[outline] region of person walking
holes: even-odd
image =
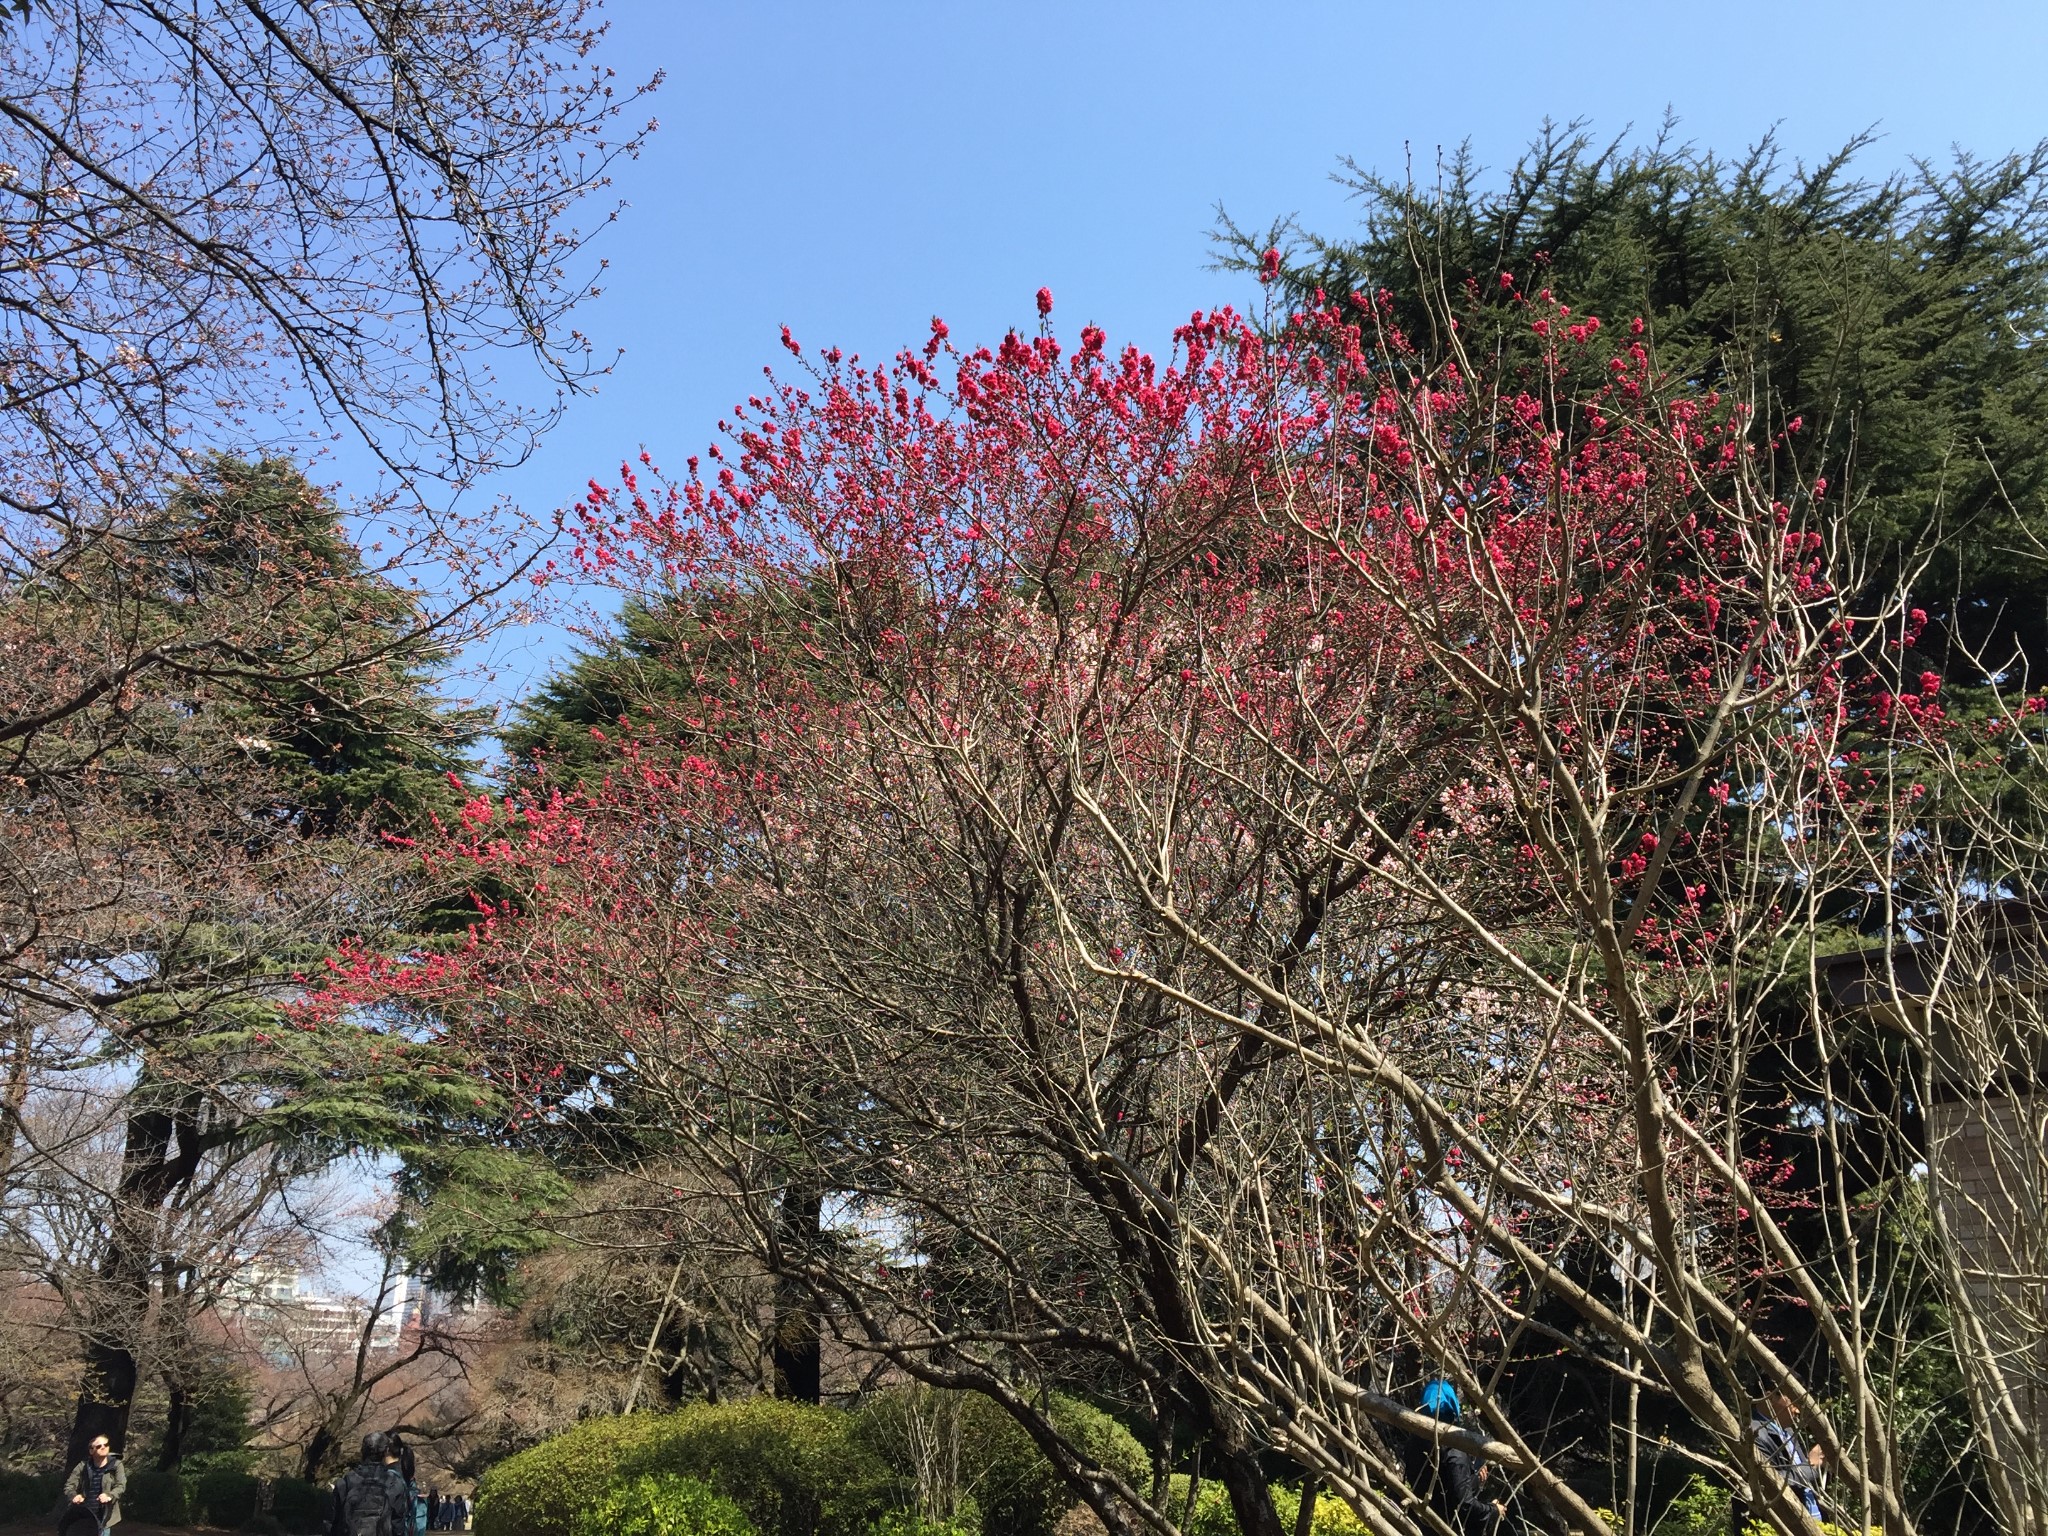
[[[1751,1437],[1762,1461],[1797,1495],[1808,1514],[1820,1519],[1822,1513],[1820,1493],[1824,1484],[1825,1454],[1820,1446],[1805,1446],[1797,1430],[1798,1410],[1792,1398],[1780,1388],[1768,1388],[1760,1399],[1750,1425]]]
[[[1504,1502],[1484,1496],[1489,1470],[1462,1447],[1435,1438],[1419,1444],[1419,1465],[1411,1473],[1411,1482],[1448,1522],[1468,1536],[1502,1536],[1508,1519]],[[1440,1423],[1455,1427],[1461,1423],[1462,1409],[1454,1384],[1441,1378],[1426,1383],[1420,1398],[1420,1410]]]
[[[361,1460],[336,1485],[327,1536],[413,1536],[413,1504],[411,1490],[398,1469],[398,1458],[385,1434],[375,1431],[363,1437]]]
[[[411,1536],[424,1536],[429,1524],[427,1503],[417,1486],[416,1474],[417,1466],[415,1452],[405,1441],[400,1430],[395,1428],[386,1433],[387,1446],[406,1487],[409,1513],[405,1531]]]
[[[65,1503],[59,1522],[59,1536],[83,1536],[87,1525],[102,1533],[121,1521],[120,1501],[126,1486],[125,1468],[120,1458],[112,1454],[109,1438],[101,1434],[91,1441],[85,1459],[71,1468],[64,1486]]]
[[[429,1530],[443,1529],[441,1520],[442,1508],[442,1500],[437,1487],[430,1488],[426,1496],[427,1525]]]

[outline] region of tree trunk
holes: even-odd
[[[1311,1473],[1304,1480],[1297,1512],[1294,1536],[1312,1536],[1315,1514],[1322,1482],[1318,1475]]]
[[[190,1116],[176,1114],[151,1092],[147,1062],[131,1094],[136,1104],[126,1123],[121,1175],[99,1268],[81,1384],[67,1455],[68,1463],[77,1463],[94,1437],[105,1434],[117,1453],[122,1453],[139,1372],[133,1347],[149,1312],[152,1276],[156,1269],[155,1222],[164,1201],[195,1175],[201,1153],[197,1125]]]
[[[175,1470],[181,1462],[183,1442],[189,1430],[193,1414],[192,1394],[182,1385],[174,1380],[166,1380],[168,1398],[165,1425],[156,1460],[157,1469],[167,1471]]]
[[[1244,1536],[1289,1536],[1282,1526],[1256,1453],[1239,1447],[1227,1448],[1215,1445],[1216,1476],[1228,1493],[1239,1532]]]
[[[322,1465],[337,1444],[337,1438],[328,1423],[322,1423],[316,1427],[302,1450],[299,1475],[306,1482],[315,1483],[319,1482]]]
[[[0,1189],[4,1187],[11,1169],[19,1136],[22,1110],[25,1104],[34,1045],[34,1026],[30,1010],[22,1005],[11,1005],[8,1010],[13,1020],[4,1088],[0,1088]]]
[[[105,1434],[117,1454],[123,1453],[129,1416],[139,1374],[133,1352],[122,1344],[95,1337],[86,1342],[83,1379],[66,1456],[67,1467],[83,1460],[93,1439]]]
[[[822,1382],[819,1321],[813,1298],[800,1280],[787,1273],[777,1275],[774,1327],[770,1350],[776,1397],[815,1404],[821,1401]],[[791,1187],[785,1194],[781,1218],[781,1245],[791,1257],[807,1257],[816,1250],[822,1222],[822,1191],[813,1184]]]

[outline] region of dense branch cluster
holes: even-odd
[[[1660,375],[1641,331],[1587,317],[1503,274],[1535,358],[1495,375],[1455,346],[1425,356],[1366,294],[1262,332],[1227,311],[1194,316],[1165,364],[1085,330],[1070,353],[1049,330],[964,353],[945,334],[879,368],[828,351],[738,413],[733,450],[671,485],[630,473],[581,508],[580,553],[666,623],[661,688],[603,727],[581,785],[473,800],[434,857],[490,895],[462,950],[399,964],[357,953],[312,1019],[369,1002],[406,1005],[522,1107],[510,1131],[642,1180],[645,1220],[679,1161],[726,1211],[745,1254],[802,1291],[811,1325],[917,1379],[991,1395],[1020,1420],[1113,1530],[1177,1529],[1166,1472],[1190,1430],[1249,1536],[1279,1531],[1259,1457],[1277,1451],[1342,1496],[1376,1533],[1443,1528],[1401,1473],[1404,1436],[1443,1433],[1410,1406],[1419,1374],[1447,1374],[1479,1408],[1469,1431],[1549,1522],[1598,1533],[1579,1458],[1617,1387],[1642,1404],[1627,1431],[1681,1448],[1787,1530],[1810,1522],[1750,1439],[1753,1395],[1786,1393],[1815,1426],[1845,1518],[1912,1531],[1899,1300],[1921,1276],[1960,1314],[1984,1295],[1899,1235],[1905,1210],[1954,1211],[1926,1194],[1928,1104],[2004,1094],[2032,1068],[2008,1053],[1973,1075],[1944,1067],[1926,1021],[1944,1011],[1882,964],[1860,1010],[1834,1007],[1822,962],[1950,921],[1948,992],[1982,1002],[1999,984],[1967,914],[2027,884],[2026,818],[1978,813],[2029,773],[2040,743],[2017,696],[1990,725],[1948,719],[1937,679],[1898,676],[1916,614],[1903,601],[1852,612],[1853,565],[1826,482],[1773,482],[1774,448],[1747,408]],[[1062,1438],[1034,1393],[1049,1378],[1117,1401],[1151,1433],[1158,1475],[1140,1487]],[[1980,1409],[2029,1381],[2040,1337],[2004,1320],[1971,1369]],[[2040,1509],[2039,1451],[2018,1419],[1997,1493],[2017,1530]],[[2008,1176],[2038,1181],[2040,1146],[2009,1137]]]
[[[396,834],[449,791],[482,721],[439,696],[436,677],[467,641],[507,616],[502,597],[534,559],[533,526],[449,511],[477,476],[518,459],[604,361],[570,325],[571,311],[598,290],[586,239],[613,211],[588,202],[646,130],[623,120],[645,89],[617,81],[598,53],[603,29],[584,0],[55,1],[19,8],[0,25],[0,763],[10,835],[0,850],[0,1249],[14,1293],[83,1370],[73,1452],[99,1431],[121,1441],[138,1380],[159,1374],[174,1404],[187,1398],[219,1342],[200,1324],[238,1269],[303,1244],[283,1200],[342,1156],[401,1143],[423,1120],[460,1121],[432,1072],[378,1052],[367,1033],[312,1042],[285,1029],[276,1010],[342,935],[418,928],[434,900]],[[383,472],[371,499],[341,507],[288,460],[347,438]],[[180,1431],[173,1421],[159,1452],[174,1465]]]

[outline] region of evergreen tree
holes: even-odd
[[[124,554],[120,609],[127,636],[166,658],[157,685],[37,738],[64,767],[31,780],[16,808],[23,819],[66,832],[38,850],[43,910],[66,912],[73,926],[17,949],[9,1005],[19,1048],[9,1086],[9,1238],[22,1251],[39,1252],[80,1333],[86,1362],[71,1451],[103,1432],[120,1442],[144,1365],[163,1373],[173,1411],[159,1456],[175,1464],[201,1363],[186,1349],[191,1327],[243,1259],[241,1241],[278,1191],[352,1152],[422,1149],[488,1114],[489,1096],[437,1053],[362,1019],[305,1031],[287,1015],[307,976],[350,935],[393,944],[431,922],[440,895],[404,835],[455,806],[484,717],[435,691],[449,645],[409,593],[366,566],[332,500],[288,463],[215,458],[173,490]],[[93,1072],[120,1086],[104,1129],[121,1149],[110,1196],[96,1193],[91,1133],[14,1156],[19,1117],[36,1081]],[[95,638],[108,617],[89,559],[42,590],[14,594],[10,618],[54,651]],[[37,1243],[38,1213],[80,1206],[106,1206],[97,1240],[70,1251]]]
[[[709,591],[690,603],[634,598],[623,604],[615,630],[547,678],[500,733],[517,779],[565,788],[599,781],[619,765],[627,747],[660,760],[694,752],[730,763],[750,755],[751,745],[727,729],[733,702],[752,686],[753,649],[765,632],[799,648],[822,627],[833,597],[822,580],[785,591]],[[598,1179],[612,1163],[647,1164],[661,1159],[662,1147],[645,1136],[646,1119],[635,1111],[636,1084],[629,1079],[607,1086],[602,1102],[563,1116],[554,1153],[565,1161],[583,1160],[584,1177]],[[769,1345],[771,1382],[777,1395],[816,1403],[821,1395],[820,1330],[809,1296],[786,1278],[775,1285]],[[823,1189],[807,1182],[781,1192],[782,1241],[798,1251],[826,1242]],[[678,1365],[662,1378],[672,1393],[691,1384],[682,1362],[690,1351],[683,1317],[668,1323],[667,1353]],[[848,576],[845,596],[856,615],[888,602],[885,585]],[[774,609],[787,621],[781,628],[759,628],[749,620]],[[830,688],[830,669],[820,667],[817,681]],[[712,1340],[712,1353],[730,1353],[724,1340]]]
[[[1625,349],[1638,316],[1659,368],[1759,410],[1758,441],[1784,434],[1778,474],[1827,478],[1850,507],[1867,551],[1872,591],[1926,560],[1914,594],[1933,620],[1920,642],[1925,656],[1958,683],[2010,666],[2017,651],[2039,666],[2048,653],[2048,347],[2048,143],[1986,161],[1966,154],[1872,181],[1855,171],[1872,138],[1863,134],[1815,165],[1791,163],[1771,136],[1734,160],[1697,150],[1664,133],[1644,147],[1598,141],[1578,125],[1547,127],[1504,177],[1488,175],[1467,145],[1422,185],[1347,166],[1364,211],[1362,232],[1348,237],[1222,228],[1226,264],[1255,268],[1269,247],[1291,245],[1279,281],[1292,303],[1390,291],[1395,322],[1439,357],[1448,349],[1437,316],[1455,313],[1467,353],[1533,361],[1539,349],[1516,297],[1548,288],[1577,313],[1602,319],[1604,345]]]

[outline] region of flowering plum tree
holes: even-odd
[[[1821,959],[2024,884],[2010,859],[1986,882],[1995,817],[1973,839],[1928,835],[1938,787],[2020,772],[2037,745],[2016,727],[1995,752],[1897,673],[1907,605],[1858,614],[1826,484],[1774,485],[1748,409],[1662,380],[1641,340],[1500,276],[1535,339],[1534,361],[1496,377],[1456,344],[1426,355],[1396,328],[1388,299],[1353,294],[1262,331],[1228,310],[1192,315],[1164,363],[1086,327],[1070,349],[1043,323],[993,349],[956,349],[944,327],[882,367],[827,350],[736,412],[729,440],[675,483],[633,468],[581,504],[574,525],[587,569],[681,613],[659,690],[600,730],[611,765],[572,788],[473,800],[433,857],[493,891],[460,951],[399,964],[365,952],[340,963],[316,1018],[369,1000],[412,1007],[522,1108],[513,1136],[581,1117],[634,1126],[633,1156],[692,1162],[765,1269],[805,1285],[834,1336],[930,1384],[981,1391],[1015,1415],[1113,1531],[1182,1527],[1168,1472],[1190,1440],[1248,1536],[1279,1536],[1259,1457],[1277,1450],[1383,1532],[1449,1529],[1404,1475],[1402,1446],[1438,1436],[1480,1450],[1550,1524],[1603,1532],[1557,1364],[1628,1400],[1627,1435],[1671,1444],[1786,1531],[1815,1527],[1751,1442],[1752,1396],[1787,1393],[1829,1467],[1834,1508],[1900,1536],[1916,1529],[1890,1363],[1908,1343],[1892,1291],[1907,1249],[1884,1236],[1926,1181],[1910,1123],[1874,1124],[1863,1040],[1915,1060],[1915,1027],[1830,1005]],[[1156,1476],[1139,1487],[1062,1437],[1042,1405],[1048,1380],[1115,1400],[1151,1430]],[[1752,1061],[1811,1043],[1807,1088],[1760,1104],[1744,1091]],[[1473,1410],[1462,1429],[1409,1407],[1421,1373],[1448,1375]],[[791,1242],[790,1202],[825,1191],[823,1231]]]

